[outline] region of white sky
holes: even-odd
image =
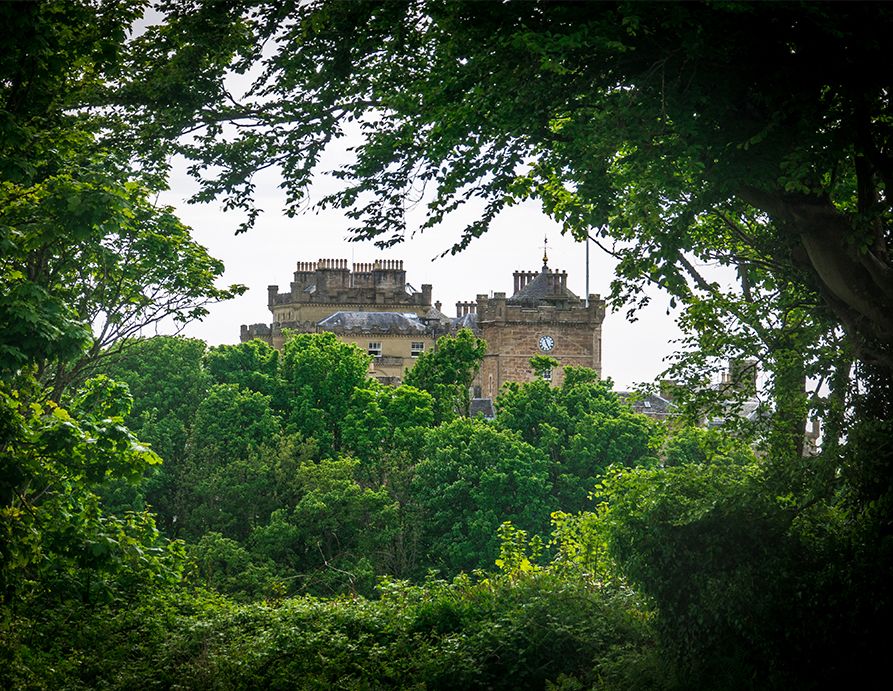
[[[568,287],[582,297],[585,292],[585,246],[561,235],[557,225],[545,216],[535,202],[526,203],[504,211],[493,223],[490,231],[456,256],[437,257],[460,237],[462,229],[474,218],[473,211],[459,209],[439,227],[419,234],[384,252],[369,242],[347,243],[347,229],[354,223],[335,210],[306,214],[290,219],[281,213],[284,196],[279,188],[278,172],[267,171],[256,178],[258,203],[264,211],[253,230],[238,236],[233,233],[243,218],[236,212],[224,212],[221,204],[191,205],[185,202],[198,187],[188,176],[183,161],[174,162],[169,189],[158,201],[176,207],[182,220],[193,228],[193,236],[227,266],[221,285],[240,283],[250,288],[242,297],[210,307],[210,314],[201,322],[189,324],[182,334],[205,340],[210,345],[238,343],[240,324],[268,323],[272,320],[266,304],[268,284],[278,284],[281,292],[288,289],[297,261],[338,258],[359,262],[380,259],[403,259],[408,282],[418,290],[424,282],[433,284],[433,301],[441,301],[443,313],[455,317],[455,302],[475,299],[478,293],[512,292],[514,270],[540,270],[544,236],[548,237],[549,267],[568,271]],[[681,336],[672,316],[667,314],[669,298],[652,288],[652,303],[639,313],[637,322],[627,322],[625,309],[607,314],[603,326],[603,376],[611,377],[620,390],[654,380],[665,367],[662,359],[675,350],[670,341]],[[607,295],[616,261],[592,244],[590,248],[590,293]],[[324,170],[339,167],[347,155],[347,147],[357,143],[348,137],[333,142],[322,160]],[[313,202],[332,190],[334,179],[319,175],[310,194]],[[256,69],[246,75],[231,75],[226,82],[234,95],[244,91]],[[160,20],[160,14],[149,12],[136,30]],[[421,209],[408,219],[418,227],[422,220]]]
[[[181,219],[193,228],[194,237],[227,265],[221,284],[242,283],[250,288],[242,297],[210,307],[210,313],[203,321],[188,325],[182,334],[204,340],[211,345],[238,343],[240,325],[272,321],[266,304],[268,284],[279,284],[281,292],[287,290],[297,261],[312,261],[322,258],[340,258],[360,262],[382,258],[403,260],[408,282],[418,290],[423,283],[433,284],[433,299],[442,301],[444,313],[454,317],[457,300],[474,300],[478,293],[512,292],[512,272],[540,269],[544,236],[548,237],[549,267],[568,271],[568,287],[582,297],[585,292],[585,247],[571,238],[561,236],[556,224],[542,214],[537,204],[531,202],[511,208],[497,218],[490,231],[458,255],[434,259],[458,238],[470,215],[460,209],[441,227],[424,232],[386,251],[379,250],[371,242],[347,243],[346,230],[352,223],[337,211],[313,212],[290,219],[281,214],[282,198],[275,172],[257,177],[259,202],[264,211],[253,230],[238,236],[233,233],[242,218],[235,212],[224,212],[220,204],[191,205],[185,201],[196,188],[182,164],[174,166],[170,190],[158,199],[177,208]],[[672,317],[667,315],[668,298],[654,290],[652,303],[640,313],[638,321],[629,323],[624,310],[606,315],[603,327],[603,374],[613,379],[618,388],[630,388],[636,383],[653,381],[664,368],[662,359],[675,349],[669,341],[680,336]],[[590,248],[590,293],[607,295],[615,261],[592,244]],[[330,183],[321,177],[313,195],[322,195]]]

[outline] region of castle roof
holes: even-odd
[[[554,278],[555,274],[544,264],[539,274],[507,300],[508,304],[534,307],[544,303],[554,302],[579,301],[579,297]]]
[[[410,313],[386,312],[357,312],[339,311],[318,322],[318,326],[336,333],[378,333],[419,334],[424,333],[426,329],[425,325],[416,314]]]
[[[467,328],[476,333],[478,332],[477,314],[472,312],[464,315],[463,316],[450,319],[453,328],[457,330],[463,328]]]
[[[495,419],[496,413],[492,398],[472,398],[470,402],[469,417],[473,418],[479,415],[487,419]]]
[[[432,307],[425,315],[425,320],[432,321],[437,321],[443,323],[449,324],[452,320],[436,307]]]
[[[672,401],[659,395],[653,394],[649,394],[643,395],[638,392],[618,391],[618,397],[624,402],[628,403],[632,408],[634,412],[640,413],[650,417],[660,419],[673,415],[676,407]]]

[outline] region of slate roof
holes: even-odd
[[[318,322],[318,326],[328,331],[339,333],[378,333],[421,334],[426,331],[425,324],[414,313],[382,312],[355,312],[339,311]]]
[[[495,407],[491,398],[472,398],[469,411],[469,416],[473,418],[480,415],[487,419],[494,419],[496,416]]]
[[[727,415],[714,417],[707,420],[707,426],[711,428],[720,427],[724,425],[734,414],[751,422],[755,422],[766,417],[767,413],[765,406],[756,398],[750,398],[740,403],[740,408],[736,409],[734,413],[730,412]]]
[[[522,289],[506,300],[508,304],[536,307],[544,302],[580,301],[579,297],[567,288],[560,288],[556,291],[551,272],[545,263],[539,274]]]
[[[477,334],[478,328],[477,313],[468,313],[468,314],[458,317],[450,319],[453,329],[458,330],[462,328],[468,328]]]
[[[441,323],[449,324],[452,320],[434,306],[425,314],[425,319],[431,321],[437,321]]]
[[[618,394],[621,400],[629,404],[634,412],[643,414],[656,419],[662,419],[674,414],[674,405],[672,401],[655,394],[648,394],[644,396],[636,392],[619,391]]]

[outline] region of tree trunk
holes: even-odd
[[[742,199],[773,217],[779,228],[793,240],[792,259],[795,267],[804,269],[827,305],[844,326],[858,355],[863,359],[876,363],[888,371],[893,371],[893,267],[874,251],[873,243],[860,242],[861,233],[853,226],[856,219],[841,212],[826,198],[796,193],[772,193],[747,187],[740,191]]]

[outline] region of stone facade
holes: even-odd
[[[511,297],[499,292],[490,297],[478,294],[475,308],[480,336],[488,343],[488,353],[482,366],[479,379],[482,395],[494,398],[504,383],[530,381],[536,376],[530,367],[530,359],[536,355],[546,355],[555,358],[561,366],[551,373],[553,385],[561,385],[563,378],[562,366],[586,366],[601,373],[601,342],[602,324],[605,314],[605,302],[597,295],[590,295],[588,301],[582,300],[566,287],[567,272],[552,271],[545,262],[540,272],[514,272],[514,292]]]
[[[601,373],[601,331],[606,305],[597,294],[584,301],[567,289],[567,273],[549,269],[545,256],[543,266],[539,272],[514,272],[514,291],[509,298],[505,293],[478,295],[476,301],[458,302],[456,318],[446,317],[440,310],[440,303],[432,304],[432,286],[425,283],[418,292],[407,283],[402,261],[384,261],[356,264],[349,270],[347,260],[322,259],[317,262],[299,262],[289,291],[281,294],[277,285],[268,287],[268,306],[274,318],[273,324],[242,325],[241,341],[259,338],[281,349],[285,331],[306,332],[330,331],[374,356],[369,373],[388,383],[398,383],[420,354],[433,348],[437,338],[468,327],[487,342],[488,352],[474,385],[476,397],[494,398],[503,384],[509,381],[524,382],[534,378],[529,359],[537,354],[555,357],[561,365],[587,366]],[[563,374],[559,366],[552,374],[554,384],[561,384]]]
[[[388,312],[411,313],[422,317],[431,310],[432,285],[424,284],[418,292],[407,283],[402,260],[380,260],[369,263],[354,263],[350,269],[346,259],[321,259],[316,262],[299,262],[288,291],[279,293],[279,285],[268,285],[268,306],[273,317],[273,324],[242,325],[240,337],[242,342],[256,338],[267,341],[277,348],[281,348],[284,340],[283,329],[306,333],[317,331],[317,323],[336,312]]]
[[[282,348],[287,332],[308,333],[330,331],[346,342],[353,343],[371,355],[370,375],[386,383],[399,383],[418,356],[434,347],[436,337],[456,331],[452,321],[439,311],[439,304],[432,305],[432,286],[424,283],[418,291],[407,282],[402,260],[385,260],[349,265],[345,259],[321,259],[315,262],[298,262],[289,290],[281,293],[278,285],[268,285],[268,306],[274,322],[241,326],[240,341],[260,339],[277,348]]]

